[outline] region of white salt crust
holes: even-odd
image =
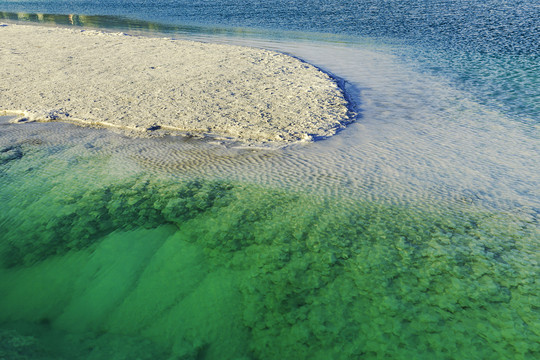
[[[353,118],[343,91],[335,80],[319,69],[298,59],[280,53],[254,48],[180,40],[135,36],[119,33],[13,24],[4,24],[0,29],[0,115],[16,115],[15,121],[66,121],[89,126],[106,126],[125,129],[132,134],[144,134],[160,128],[159,133],[181,132],[185,134],[220,137],[251,143],[288,143],[328,137],[333,135]]]

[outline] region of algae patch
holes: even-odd
[[[537,358],[540,352],[538,264],[539,236],[536,218],[470,208],[448,209],[421,204],[391,205],[370,201],[322,197],[221,179],[185,179],[147,176],[142,172],[118,178],[105,157],[66,156],[59,148],[21,146],[24,156],[0,166],[0,320],[1,336],[11,344],[19,340],[22,345],[1,347],[6,357],[19,352],[28,358],[71,358],[65,354],[104,359],[117,342],[128,344],[118,350],[127,357],[141,352],[140,359],[163,356],[190,359],[280,359],[287,358],[340,359],[363,358],[423,359],[444,358]],[[40,354],[52,333],[64,339]],[[147,352],[138,345],[142,340],[147,342]],[[76,346],[70,339],[81,339]]]

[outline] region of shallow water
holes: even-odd
[[[474,358],[515,357],[533,358],[538,351],[537,271],[538,233],[536,214],[529,211],[494,211],[463,202],[451,206],[438,200],[392,205],[371,198],[322,195],[223,179],[182,174],[149,173],[150,165],[126,156],[131,151],[103,152],[104,142],[117,141],[118,149],[133,141],[83,129],[62,129],[73,136],[60,143],[49,138],[38,128],[35,134],[4,153],[20,154],[3,164],[1,177],[3,210],[0,221],[2,234],[0,279],[3,352],[10,358],[108,358],[114,351],[116,358],[378,358],[385,355],[394,358]]]
[[[369,38],[330,29],[334,34],[248,29],[235,35],[231,28],[205,27],[200,21],[181,29],[165,16],[157,30],[179,37],[263,47],[296,55],[349,82],[348,90],[362,110],[360,119],[332,139],[273,151],[230,147],[184,138],[133,139],[105,130],[79,128],[68,124],[9,124],[0,119],[0,294],[0,356],[17,359],[206,358],[256,359],[287,358],[417,358],[434,359],[537,358],[540,352],[540,307],[538,275],[540,189],[538,142],[538,84],[534,48],[491,55],[477,51],[439,50],[402,34],[390,39],[374,24]],[[152,30],[152,23],[116,18],[115,29]],[[512,69],[512,76],[502,78],[490,69]],[[111,18],[97,17],[96,23],[102,28]],[[110,15],[134,15],[111,9]],[[142,18],[141,3],[134,18]],[[234,19],[224,24],[238,26]]]

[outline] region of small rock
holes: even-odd
[[[154,123],[154,124],[146,129],[149,131],[153,131],[161,129],[161,126],[158,125]]]

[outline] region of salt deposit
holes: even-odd
[[[340,84],[326,73],[300,60],[284,54],[255,48],[160,38],[133,36],[122,33],[107,33],[101,31],[4,24],[0,29],[0,57],[2,65],[0,69],[0,115],[17,115],[16,121],[66,121],[84,125],[97,125],[126,129],[134,133],[148,133],[160,129],[162,133],[178,131],[193,135],[210,135],[253,143],[285,143],[323,138],[333,135],[353,118]]]

